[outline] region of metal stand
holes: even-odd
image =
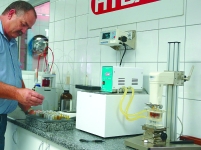
[[[159,150],[163,149],[168,150],[201,150],[201,147],[199,145],[193,144],[170,144],[170,142],[166,142],[166,145],[164,146],[155,146],[154,144],[150,143],[144,143],[143,139],[142,141],[143,136],[136,136],[138,137],[134,137],[132,138],[126,139],[124,144],[129,147],[131,147],[138,150]]]
[[[167,137],[169,141],[176,141],[177,139],[177,125],[176,127],[177,119],[177,105],[178,89],[176,85],[167,85],[166,98],[166,124],[167,132],[166,132],[168,136]],[[169,44],[169,48],[168,53],[167,71],[179,71],[179,64],[180,60],[179,56],[180,42],[168,42]]]
[[[181,84],[177,84],[173,85],[167,85],[166,102],[166,123],[167,132],[166,130],[167,135],[167,139],[166,142],[162,140],[158,140],[158,138],[155,138],[155,133],[157,133],[156,136],[157,137],[161,136],[161,132],[164,132],[162,131],[155,130],[152,128],[147,128],[147,126],[142,126],[145,131],[144,135],[132,138],[125,140],[125,145],[136,149],[143,150],[155,150],[164,149],[169,150],[167,149],[184,150],[201,150],[201,146],[194,144],[171,144],[170,140],[171,141],[176,141],[177,139],[177,128],[176,124],[177,120],[177,96],[178,98],[177,91],[177,85],[183,85]],[[168,42],[169,46],[168,55],[167,72],[168,71],[176,72],[177,76],[181,76],[182,75],[178,72],[179,68],[179,54],[180,42]],[[148,141],[149,137],[151,140]]]

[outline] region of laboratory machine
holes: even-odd
[[[55,84],[56,86],[56,75],[53,70],[52,72],[52,68],[54,61],[54,56],[53,52],[50,47],[48,47],[48,38],[42,35],[36,35],[30,40],[29,45],[29,49],[30,51],[33,56],[36,55],[38,58],[38,64],[36,69],[35,70],[35,74],[34,79],[35,85],[33,89],[34,90],[40,94],[44,96],[43,104],[41,105],[31,107],[35,110],[57,110],[58,106],[57,94]],[[40,84],[38,81],[38,74],[40,63],[40,58],[43,57],[45,66],[44,71],[41,77],[42,77],[42,80]],[[49,65],[47,62],[47,58],[48,50],[50,50],[52,54],[52,59],[51,66],[49,69]]]
[[[147,93],[142,92],[143,82],[143,71],[141,68],[129,67],[106,66],[102,66],[102,84],[101,91],[97,92],[87,91],[77,91],[77,105],[76,124],[76,128],[80,130],[106,138],[107,137],[123,136],[127,135],[142,134],[143,132],[141,126],[145,123],[145,119],[140,119],[146,116],[146,109],[144,111],[145,103],[148,103],[149,97]],[[139,111],[141,113],[135,113]],[[134,94],[134,90],[136,91]]]
[[[115,50],[124,50],[126,45],[126,49],[129,50],[133,50],[135,49],[136,41],[136,32],[135,30],[127,31],[123,31],[119,29],[113,29],[111,30],[101,31],[100,35],[99,40],[100,45],[104,45],[109,46]]]
[[[132,86],[135,90],[136,91],[142,91],[143,89],[143,70],[142,68],[130,67],[109,66],[108,66],[102,66],[102,86],[101,90],[105,92],[118,92],[116,91],[122,88],[122,86],[127,86],[125,87]]]
[[[55,84],[56,78],[56,74],[51,74],[47,72],[44,72],[42,75],[42,82],[43,83],[39,84],[43,86],[35,86],[35,91],[44,96],[43,104],[41,105],[36,106],[32,106],[33,109],[36,110],[57,110],[58,101],[56,89]]]
[[[129,138],[124,141],[126,146],[141,150],[157,150],[161,149],[190,150],[200,150],[201,146],[184,141],[178,141],[177,138],[177,99],[178,95],[177,94],[177,86],[183,86],[185,81],[189,81],[193,70],[193,66],[188,77],[185,76],[183,71],[179,71],[179,52],[180,42],[169,42],[168,58],[167,71],[161,72],[151,72],[149,76],[150,92],[149,103],[145,104],[148,106],[147,111],[146,123],[141,127],[144,131],[142,136],[132,137],[134,138]],[[164,109],[162,103],[163,87],[167,85],[166,92],[166,106]]]

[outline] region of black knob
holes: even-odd
[[[185,77],[184,82],[188,81],[186,79],[186,75],[185,74],[184,79]]]
[[[167,134],[163,132],[161,132],[161,136],[160,136],[163,142],[164,141],[167,139]]]
[[[123,42],[126,42],[127,41],[127,37],[126,36],[123,36],[119,37],[119,40]]]

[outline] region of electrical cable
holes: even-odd
[[[120,62],[120,66],[121,66],[123,58],[125,54],[127,49],[126,50],[126,46],[124,42],[122,45],[123,45],[125,49]]]
[[[54,62],[54,55],[52,50],[49,46],[48,49],[50,49],[52,53],[52,64],[50,68],[50,73]]]
[[[149,94],[145,88],[143,88],[144,91],[148,94]]]
[[[38,57],[37,69],[36,72],[36,77],[38,83],[38,73],[40,60],[40,54]]]
[[[178,140],[180,136],[183,135],[183,124],[179,117],[177,115],[177,118],[181,124],[181,132],[178,138],[177,138]]]
[[[44,58],[46,66],[46,69],[45,67],[44,72],[46,71],[48,66],[47,61],[47,59],[45,55]]]
[[[57,68],[59,75],[59,81],[63,90],[64,90],[60,77],[60,72],[58,67],[54,62],[54,64]]]

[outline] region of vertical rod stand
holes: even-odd
[[[173,85],[167,85],[166,98],[166,119],[167,137],[168,141],[176,141],[177,137],[177,103],[178,91],[177,86]],[[169,46],[168,55],[167,54],[168,58],[167,67],[167,71],[179,71],[179,56],[180,42],[168,42]]]

